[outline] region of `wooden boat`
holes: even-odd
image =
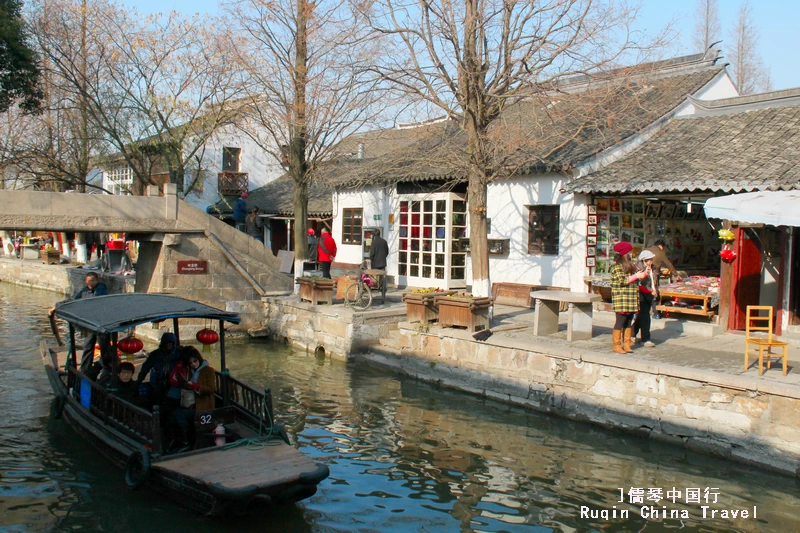
[[[318,484],[329,475],[328,467],[314,462],[291,445],[284,429],[275,423],[270,390],[259,391],[229,375],[225,363],[224,323],[239,323],[238,315],[171,295],[134,293],[104,296],[61,303],[56,306],[54,315],[67,321],[69,326],[70,346],[79,346],[75,341],[76,328],[81,328],[97,333],[102,352],[116,354],[118,335],[144,323],[172,320],[172,330],[179,339],[179,319],[204,319],[218,322],[221,368],[216,374],[215,409],[195,414],[196,445],[193,450],[173,454],[166,452],[158,405],[151,412],[120,399],[77,370],[76,351],[42,341],[41,354],[48,378],[56,395],[54,406],[57,416],[63,414],[67,422],[114,464],[124,468],[126,484],[133,489],[147,485],[197,510],[210,515],[219,515],[272,504],[294,502],[314,495]],[[214,431],[220,423],[224,425],[224,435],[216,435]],[[224,436],[226,443],[215,445],[215,436]],[[61,344],[55,324],[50,318],[57,340]],[[114,368],[118,358],[112,357]]]

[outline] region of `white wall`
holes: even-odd
[[[237,147],[241,149],[240,172],[248,173],[249,185],[249,190],[254,190],[281,176],[284,172],[274,157],[262,149],[249,137],[234,127],[230,126],[219,130],[206,144],[203,156],[203,177],[204,183],[202,192],[195,190],[187,192],[185,201],[202,210],[220,200],[217,188],[218,173],[222,171],[223,147]],[[191,177],[187,176],[187,182],[191,182]]]
[[[342,213],[344,208],[363,208],[362,226],[367,227],[378,227],[388,243],[390,251],[387,267],[387,275],[396,276],[397,272],[397,231],[387,231],[389,213],[398,213],[399,209],[393,190],[386,191],[383,189],[373,188],[360,191],[348,191],[333,196],[333,236],[337,245],[336,263],[359,264],[362,260],[362,244],[342,244]],[[374,215],[381,215],[381,221],[374,221]]]
[[[715,80],[702,90],[697,92],[693,96],[702,100],[715,100],[735,97],[740,96],[726,70],[726,74]],[[694,115],[696,111],[696,107],[687,101],[676,111],[676,116],[683,117]]]
[[[573,291],[585,292],[586,288],[582,278],[589,273],[585,265],[587,208],[586,196],[560,193],[568,178],[553,174],[496,182],[489,185],[487,215],[491,220],[491,239],[509,238],[509,254],[505,256],[490,255],[490,274],[492,282],[508,282],[567,287]],[[558,256],[528,254],[528,205],[560,205],[559,249]]]
[[[509,282],[560,286],[583,292],[587,289],[582,278],[589,273],[585,266],[587,201],[584,195],[563,194],[559,192],[566,182],[566,178],[553,174],[530,177],[489,184],[487,212],[492,228],[489,238],[510,238],[508,256],[490,256],[490,273],[492,282]],[[379,226],[390,247],[387,269],[387,274],[396,278],[398,270],[397,261],[398,238],[397,223],[388,231],[388,214],[399,214],[399,201],[393,188],[389,190],[375,189],[353,192],[344,192],[334,196],[334,208],[333,235],[338,247],[336,262],[355,264],[361,261],[362,246],[358,245],[341,245],[342,210],[346,208],[364,208],[364,226]],[[558,256],[537,256],[529,254],[527,244],[528,205],[560,205],[559,252]],[[468,256],[467,281],[471,284],[471,268]],[[374,214],[381,214],[381,223],[373,223]]]

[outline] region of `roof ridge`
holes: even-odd
[[[690,102],[697,108],[696,115],[684,117],[688,118],[714,116],[737,113],[755,110],[796,105],[800,105],[800,87],[750,95],[746,95],[716,100],[702,100],[689,95]]]
[[[712,46],[706,52],[682,56],[646,63],[621,67],[607,71],[590,74],[584,74],[568,77],[556,83],[554,88],[558,90],[574,91],[595,86],[625,78],[636,80],[644,78],[660,78],[689,73],[718,67],[717,62],[721,57],[721,50]]]

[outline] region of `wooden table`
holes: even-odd
[[[702,309],[694,309],[690,308],[660,305],[656,305],[656,310],[662,313],[678,313],[694,315],[705,316],[709,318],[713,317],[717,313],[711,307],[710,302],[713,296],[711,293],[699,294],[689,294],[680,292],[666,291],[661,290],[660,293],[661,298],[678,299],[679,301],[684,300],[694,303],[702,303]]]

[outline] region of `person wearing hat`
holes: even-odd
[[[652,269],[656,272],[655,284],[655,288],[658,289],[659,279],[659,275],[663,266],[669,269],[671,275],[676,276],[676,281],[680,281],[682,278],[677,275],[677,270],[668,258],[665,252],[666,244],[663,239],[659,239],[654,242],[652,246],[646,249],[648,251],[654,254]],[[661,318],[656,312],[652,318]]]
[[[317,263],[318,251],[318,240],[316,236],[314,228],[309,228],[307,231],[308,258],[307,261],[313,263]]]
[[[655,300],[657,301],[658,292],[653,266],[655,254],[649,250],[643,250],[639,255],[639,261],[636,266],[639,271],[649,271],[649,275],[642,279],[639,283],[639,311],[634,320],[632,328],[632,337],[634,340],[641,331],[641,338],[640,342],[647,347],[652,347],[656,345],[650,340],[650,329],[651,323],[650,312]]]
[[[612,303],[616,316],[616,321],[612,331],[613,345],[613,352],[623,354],[632,353],[631,345],[633,316],[639,311],[639,292],[638,288],[639,282],[650,274],[650,270],[638,271],[631,258],[632,244],[623,241],[616,244],[613,248],[615,253],[613,266],[611,272]]]
[[[234,207],[233,216],[234,221],[237,229],[244,230],[244,226],[246,215],[246,201],[248,197],[248,193],[244,192],[237,200]]]
[[[177,336],[173,333],[167,332],[162,335],[159,347],[150,353],[141,368],[137,378],[137,388],[141,389],[141,387],[147,375],[150,374],[150,387],[147,396],[152,396],[155,403],[161,403],[167,390],[168,380],[169,375],[179,360],[180,356]]]

